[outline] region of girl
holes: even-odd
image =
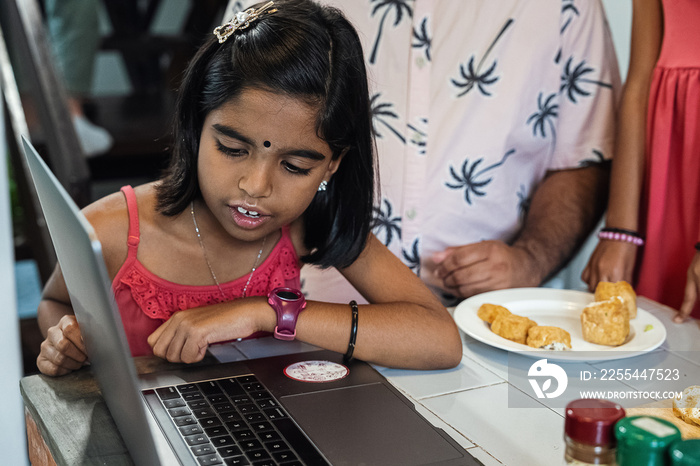
[[[256,5],[214,31],[217,35],[204,44],[189,66],[180,91],[172,160],[166,175],[159,181],[111,195],[87,207],[84,212],[99,236],[133,356],[152,353],[175,363],[201,361],[209,344],[275,331],[283,324],[267,297],[279,286],[299,289],[299,270],[302,262],[337,267],[372,304],[364,306],[308,302],[288,335],[330,350],[389,366],[426,369],[454,367],[461,359],[461,340],[449,313],[415,275],[370,234],[375,170],[367,80],[360,43],[355,30],[337,10],[320,6],[308,0],[292,0]],[[87,358],[59,268],[46,285],[39,311],[40,326],[46,336],[37,364],[42,372],[56,376],[80,368]]]
[[[592,290],[599,281],[635,280],[638,293],[680,310],[674,321],[681,322],[689,316],[700,317],[700,306],[696,305],[700,284],[700,214],[697,207],[700,202],[700,185],[697,181],[700,174],[700,113],[700,53],[695,45],[700,41],[700,3],[693,0],[635,0],[633,5],[632,47],[629,71],[621,106],[617,145],[613,165],[606,227],[601,233],[602,240],[595,250],[582,276]]]

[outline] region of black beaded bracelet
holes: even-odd
[[[644,239],[643,235],[635,231],[631,230],[624,229],[611,227],[605,227],[600,230],[600,231],[604,232],[615,233],[626,234],[624,235],[632,236],[638,238]]]
[[[356,301],[352,300],[349,304],[350,304],[352,312],[352,320],[351,333],[348,345],[347,351],[343,358],[343,363],[348,364],[352,359],[352,358],[356,342],[357,333],[358,325],[358,307]]]
[[[700,242],[699,242],[694,245],[696,246],[694,246],[697,251],[700,251]]]

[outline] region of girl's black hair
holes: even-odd
[[[354,262],[364,248],[371,229],[376,170],[367,79],[362,49],[357,33],[341,12],[334,8],[321,6],[310,0],[281,0],[274,3],[277,12],[263,15],[246,29],[236,31],[221,45],[214,34],[199,50],[188,67],[178,97],[172,158],[161,184],[157,187],[158,211],[169,216],[180,214],[200,193],[197,171],[197,161],[201,131],[207,115],[248,88],[258,88],[302,99],[318,107],[317,134],[331,147],[333,160],[346,152],[339,168],[328,184],[327,191],[317,193],[304,214],[306,246],[311,252],[301,260],[324,267],[345,267]],[[253,6],[258,9],[265,2]]]

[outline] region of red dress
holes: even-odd
[[[642,248],[638,267],[637,293],[679,310],[683,300],[687,270],[695,252],[694,246],[700,239],[700,0],[664,0],[664,36],[660,56],[653,74],[647,119],[646,170],[641,212],[642,230],[646,236],[646,245]],[[692,315],[700,319],[700,304],[696,303]]]

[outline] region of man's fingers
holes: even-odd
[[[472,266],[459,268],[446,277],[444,279],[444,283],[447,287],[460,290],[460,295],[465,290],[471,290],[490,281],[491,277],[488,271],[482,270],[478,267]],[[472,292],[471,294],[476,294]]]
[[[447,291],[456,296],[463,298],[467,298],[471,296],[498,288],[497,280],[490,274],[488,270],[480,270],[482,267],[474,266],[460,269],[446,277],[443,282]]]
[[[478,246],[483,243],[478,243],[455,248],[448,248],[446,257],[440,263],[436,269],[436,273],[438,277],[443,278],[453,273],[457,270],[488,259],[488,255],[484,253],[484,248]]]
[[[479,283],[472,285],[468,287],[459,287],[459,296],[465,298],[489,291],[492,291],[498,289],[502,289],[506,287],[504,287],[488,281],[483,281]]]

